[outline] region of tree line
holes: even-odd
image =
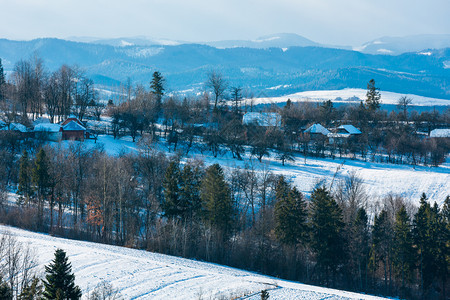
[[[307,198],[288,179],[271,173],[265,165],[252,160],[243,168],[225,169],[217,164],[207,166],[200,160],[182,160],[178,154],[167,155],[156,151],[148,144],[142,144],[139,154],[125,154],[115,157],[107,155],[101,147],[87,148],[81,143],[74,143],[67,147],[43,147],[33,152],[24,152],[13,168],[19,171],[2,186],[16,187],[19,197],[16,204],[1,203],[0,221],[8,224],[69,237],[97,241],[219,263],[304,282],[363,292],[411,298],[445,299],[448,282],[450,211],[450,197],[446,198],[442,207],[430,203],[423,194],[418,208],[399,196],[389,195],[380,202],[365,193],[361,180],[354,174],[332,186],[318,184]]]

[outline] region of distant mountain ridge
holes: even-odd
[[[281,33],[279,34],[269,35],[263,36],[253,40],[228,40],[202,43],[213,47],[220,48],[235,48],[237,47],[254,48],[260,49],[273,48],[305,47],[314,46],[319,47],[323,45],[296,34],[286,33]]]
[[[397,37],[382,37],[365,43],[359,46],[353,47],[349,46],[321,44],[294,33],[279,33],[275,34],[262,36],[251,40],[227,40],[196,42],[195,44],[207,45],[218,48],[233,48],[240,47],[261,49],[274,48],[305,47],[309,46],[342,49],[353,50],[369,54],[397,55],[409,52],[417,52],[429,49],[441,49],[450,47],[450,34],[428,34]],[[115,46],[119,47],[134,46],[162,46],[188,44],[194,44],[194,42],[174,40],[162,38],[157,38],[142,36],[137,36],[133,37],[124,37],[104,39],[93,37],[73,37],[66,39],[72,41]]]
[[[383,37],[366,43],[359,47],[355,47],[354,50],[371,54],[382,54],[397,55],[408,52],[418,52],[423,51],[423,53],[428,53],[423,50],[432,49],[441,49],[450,47],[450,34],[442,34],[440,35],[417,35],[401,37]]]
[[[309,90],[324,90],[348,88],[365,88],[368,81],[373,77],[381,90],[403,93],[408,93],[437,98],[450,99],[450,49],[430,50],[425,53],[405,53],[397,56],[383,55],[372,55],[350,50],[320,47],[316,46],[277,48],[260,48],[238,47],[221,49],[205,45],[193,44],[167,45],[132,45],[114,46],[106,44],[78,42],[56,39],[38,39],[30,41],[15,41],[0,39],[0,56],[6,71],[11,71],[18,60],[31,58],[35,53],[43,58],[48,69],[54,70],[64,64],[81,66],[96,83],[106,86],[116,86],[130,77],[132,81],[148,85],[152,74],[157,69],[167,78],[167,91],[202,91],[208,71],[218,70],[226,77],[231,86],[241,86],[252,92],[254,96],[275,96]],[[269,37],[260,43],[275,41]]]

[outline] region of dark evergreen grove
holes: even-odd
[[[449,112],[413,112],[404,104],[400,113],[383,111],[379,106],[379,92],[374,82],[369,82],[367,102],[354,106],[335,108],[331,101],[318,104],[287,103],[283,108],[270,108],[280,114],[282,127],[268,127],[242,123],[242,114],[255,108],[242,104],[239,88],[232,88],[233,108],[224,104],[228,86],[223,75],[215,73],[209,87],[214,94],[182,99],[164,95],[164,79],[161,73],[154,74],[150,92],[139,86],[117,105],[111,100],[105,109],[96,99],[87,105],[85,99],[76,98],[77,87],[71,85],[82,75],[66,65],[46,78],[37,78],[42,64],[24,61],[17,65],[15,76],[17,82],[2,83],[5,97],[1,102],[2,119],[8,124],[19,121],[28,124],[36,117],[46,112],[54,122],[74,112],[86,119],[97,120],[105,113],[112,119],[108,126],[91,128],[93,134],[111,134],[115,139],[127,135],[137,142],[140,152],[108,156],[102,147],[88,147],[82,143],[71,143],[66,147],[50,145],[43,140],[23,137],[18,132],[0,131],[0,222],[68,237],[103,242],[220,263],[299,281],[355,291],[415,299],[446,299],[449,287],[450,201],[448,197],[442,206],[433,205],[424,194],[417,209],[409,203],[419,199],[405,199],[392,195],[380,200],[377,207],[366,205],[377,202],[374,196],[361,192],[358,180],[351,182],[349,189],[333,189],[320,185],[313,189],[310,196],[303,195],[288,178],[274,174],[260,161],[273,154],[283,165],[302,154],[305,161],[310,157],[333,157],[400,164],[436,166],[444,162],[450,148],[448,139],[429,138],[416,134],[449,125]],[[317,121],[329,127],[350,122],[362,130],[362,135],[330,144],[324,139],[301,133],[301,129]],[[232,168],[188,158],[194,151],[219,157],[229,150],[235,160],[244,161],[241,168]],[[19,193],[18,203],[5,201],[10,191]],[[157,152],[158,142],[167,147],[167,153]],[[0,284],[0,293],[8,294],[7,285]]]

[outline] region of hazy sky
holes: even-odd
[[[142,35],[154,37],[191,41],[207,41],[229,39],[251,39],[264,35],[283,32],[296,33],[321,43],[347,45],[355,46],[382,36],[400,36],[418,34],[450,34],[450,0],[258,0],[0,0],[0,38],[17,39],[30,39],[40,37],[52,37],[65,38],[71,36],[91,36],[104,38]]]

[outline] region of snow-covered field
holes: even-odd
[[[94,289],[96,285],[103,281],[110,283],[119,291],[125,299],[236,299],[260,299],[258,292],[264,289],[269,289],[270,299],[382,299],[377,297],[296,283],[228,267],[133,249],[87,242],[63,239],[4,226],[0,226],[0,234],[6,233],[15,236],[20,242],[30,245],[34,250],[38,259],[37,269],[43,272],[44,268],[53,258],[55,249],[60,248],[66,251],[72,264],[76,279],[76,284],[79,285],[85,295]]]
[[[425,192],[431,201],[442,204],[446,196],[450,194],[450,159],[448,158],[446,163],[438,167],[430,167],[406,165],[398,165],[383,163],[364,162],[359,160],[322,158],[306,158],[306,164],[303,156],[297,156],[294,162],[286,162],[284,166],[273,157],[266,158],[260,163],[255,159],[246,154],[243,161],[233,160],[229,154],[215,158],[207,153],[202,154],[191,152],[188,157],[203,159],[207,165],[217,163],[226,168],[244,167],[245,164],[253,164],[256,169],[267,168],[276,174],[283,174],[291,180],[300,191],[308,195],[318,182],[325,181],[329,187],[335,177],[334,184],[354,173],[363,180],[363,184],[372,202],[391,193],[400,195],[418,205],[421,194]],[[117,155],[124,152],[138,152],[139,147],[137,143],[133,143],[129,137],[125,137],[119,140],[114,140],[112,136],[100,136],[97,142],[98,146],[102,145],[107,153],[111,155]],[[93,140],[86,140],[86,145],[90,147],[95,146]],[[164,144],[158,144],[159,150],[168,151]]]
[[[260,104],[285,103],[289,98],[293,102],[322,102],[327,100],[331,100],[336,103],[358,103],[366,98],[366,94],[367,90],[361,89],[346,88],[341,90],[327,90],[309,91],[301,92],[284,96],[276,97],[246,99],[245,101],[248,105],[252,102],[254,106]],[[406,96],[412,99],[411,105],[420,106],[450,106],[450,100],[433,98],[409,94],[402,94],[384,91],[380,91],[382,104],[397,104],[399,97]]]

